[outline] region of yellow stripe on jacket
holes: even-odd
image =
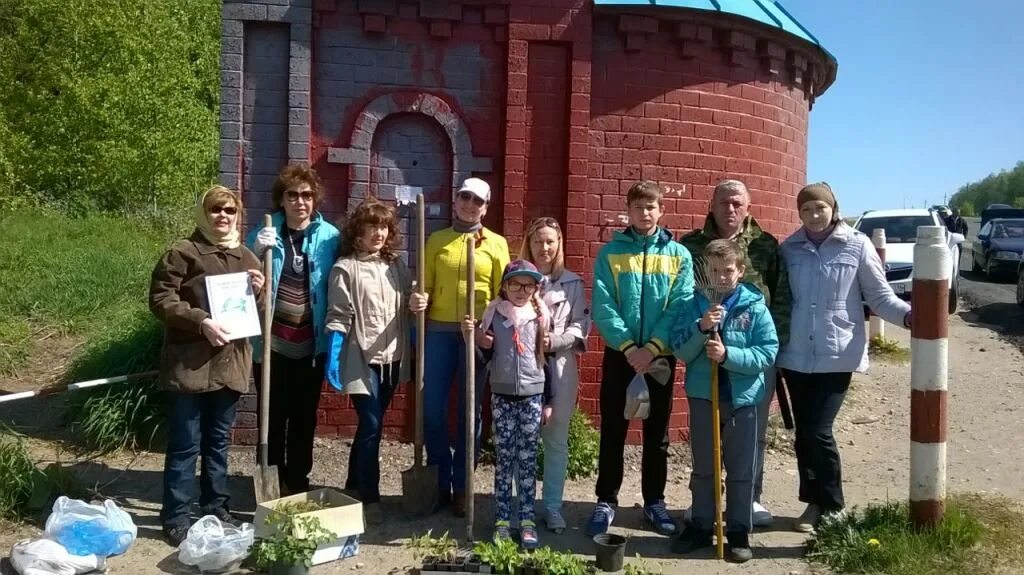
[[[669,277],[669,282],[667,290],[669,293],[677,277],[677,272],[683,264],[684,258],[680,256],[673,256],[660,254],[626,253],[618,253],[607,256],[617,294],[619,291],[619,276],[623,273],[648,274],[659,274]]]
[[[470,234],[456,232],[452,227],[432,233],[426,242],[425,251],[426,268],[424,289],[430,296],[429,320],[441,322],[460,322],[466,312],[466,238]],[[488,302],[498,296],[503,272],[510,259],[506,239],[484,227],[478,233],[480,237],[475,250],[475,317],[480,318]]]

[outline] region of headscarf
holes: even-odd
[[[833,211],[833,215],[832,222],[835,223],[840,219],[839,214],[838,202],[830,186],[825,182],[820,182],[807,185],[798,192],[797,199],[797,209],[799,210],[806,202],[815,200],[822,201],[831,206]]]
[[[223,186],[215,185],[202,194],[198,199],[193,211],[194,218],[198,229],[207,241],[214,245],[222,248],[231,249],[239,247],[241,243],[241,237],[237,224],[242,212],[242,201],[237,193]],[[237,208],[236,225],[226,234],[222,234],[213,228],[209,219],[207,208],[206,200],[210,195],[220,196],[224,199],[231,199]]]

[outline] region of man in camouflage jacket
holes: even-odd
[[[745,184],[736,180],[724,180],[717,185],[712,196],[711,209],[702,228],[687,233],[678,241],[692,253],[695,271],[700,264],[705,247],[714,239],[734,239],[746,253],[746,272],[741,281],[755,285],[763,293],[773,318],[781,347],[788,341],[791,303],[791,296],[785,267],[779,248],[779,242],[774,236],[762,230],[753,217],[749,215],[750,196]],[[772,515],[760,502],[763,484],[763,467],[769,409],[775,391],[776,369],[771,367],[766,373],[766,392],[763,402],[758,408],[758,454],[754,480],[754,505],[753,522],[755,526],[766,526],[772,523]]]

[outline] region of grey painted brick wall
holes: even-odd
[[[419,114],[396,114],[384,119],[375,132],[372,147],[370,182],[376,186],[378,198],[394,198],[396,184],[421,187],[428,204],[447,205],[451,200],[451,183],[452,165],[449,138],[442,128],[432,118]],[[398,208],[400,234],[405,238],[415,238],[415,211],[411,205]],[[439,214],[433,216],[428,213],[425,226],[427,235],[450,225],[450,210],[444,210]],[[403,255],[407,255],[410,268],[416,270],[415,241],[408,241],[403,247]]]
[[[391,88],[442,89],[460,103],[464,111],[471,114],[478,108],[488,108],[481,115],[490,117],[503,103],[503,70],[490,70],[490,62],[481,54],[479,45],[464,44],[416,43],[395,36],[365,34],[358,25],[344,24],[335,29],[318,29],[315,40],[314,87],[317,104],[314,127],[318,134],[331,138],[338,136],[350,105],[369,91]],[[489,70],[492,82],[487,81]]]
[[[289,121],[288,91],[289,87],[289,54],[290,32],[287,24],[259,22],[246,22],[244,30],[244,59],[242,120],[245,166],[243,181],[249,224],[254,225],[271,206],[270,190],[280,170],[288,161]]]

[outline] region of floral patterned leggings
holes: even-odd
[[[534,506],[536,490],[536,473],[538,449],[540,438],[543,395],[537,395],[521,398],[512,398],[492,393],[492,412],[496,435],[495,506],[495,522],[510,522],[512,513],[512,485],[518,478],[519,522],[534,521]]]

